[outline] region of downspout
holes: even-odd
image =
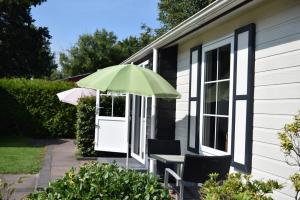
[[[156,100],[155,96],[152,96],[151,105],[151,133],[150,137],[151,139],[155,139],[156,135]],[[157,73],[158,59],[158,50],[155,48],[153,48],[153,72]],[[151,159],[149,161],[149,168],[150,172],[151,172],[155,173],[156,165],[155,161]]]

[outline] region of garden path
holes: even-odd
[[[36,189],[41,189],[47,186],[49,182],[61,177],[72,167],[77,167],[87,161],[78,161],[75,156],[76,149],[76,145],[74,144],[74,140],[70,139],[57,139],[59,140],[43,141],[43,142],[47,143],[47,150],[44,162],[43,167],[39,174],[0,174],[0,178],[4,178],[7,182],[11,183],[17,181],[19,177],[24,177],[23,182],[15,185],[16,191],[11,199],[16,200],[22,199],[26,195],[32,192]]]

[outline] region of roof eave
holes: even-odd
[[[142,58],[152,52],[152,49],[158,49],[185,35],[200,26],[222,14],[239,5],[250,0],[216,0],[215,2],[209,5],[186,20],[182,22],[149,44],[122,62],[121,64],[134,62]]]

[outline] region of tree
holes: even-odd
[[[50,49],[50,42],[49,40],[51,37],[47,28],[45,27],[37,27],[33,24],[34,20],[31,15],[31,6],[37,6],[46,0],[28,0],[24,1],[14,0],[0,0],[0,61],[1,59],[0,68],[0,77],[9,77],[13,76],[18,77],[42,77],[49,76],[52,70],[57,67],[54,61],[54,56]]]
[[[98,30],[92,35],[86,34],[80,36],[78,42],[65,53],[60,53],[59,61],[63,69],[64,75],[69,75],[69,76],[81,74],[95,71],[102,68],[120,63],[124,58],[120,49],[117,45],[117,38],[113,32],[109,32],[104,29]]]
[[[214,1],[215,0],[165,0],[161,0],[158,4],[159,11],[159,15],[158,19],[161,23],[162,27],[156,30],[157,34],[160,35],[174,27],[180,23],[205,7]]]
[[[295,199],[298,200],[300,199],[300,172],[299,174],[300,168],[300,112],[295,116],[294,121],[290,123],[285,125],[283,129],[279,134],[280,146],[284,154],[286,159],[286,163],[291,166],[295,166],[298,168],[298,172],[297,172],[290,176],[290,179],[296,192]]]
[[[117,38],[115,34],[104,29],[98,30],[92,35],[88,34],[81,35],[78,40],[78,42],[65,53],[60,53],[59,61],[62,67],[64,76],[71,76],[85,73],[89,73],[94,72],[98,69],[101,69],[105,67],[118,64],[148,44],[153,40],[154,36],[153,30],[145,25],[141,27],[143,31],[142,31],[139,37],[134,36],[130,36],[121,41],[117,41]]]
[[[142,31],[138,37],[134,36],[130,36],[124,39],[118,43],[119,47],[120,47],[123,54],[123,57],[126,58],[130,56],[138,51],[153,41],[156,37],[154,30],[145,24],[142,24],[141,29]]]

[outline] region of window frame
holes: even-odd
[[[235,35],[231,34],[229,35],[224,37],[208,43],[204,44],[202,50],[201,72],[200,93],[200,104],[199,127],[199,153],[214,155],[218,155],[231,154],[232,130],[232,113],[233,91],[233,85],[234,63],[234,36]],[[205,65],[206,67],[205,53],[218,48],[230,44],[230,73],[229,82],[230,80],[229,89],[229,99],[228,122],[228,139],[227,137],[228,142],[227,146],[228,146],[227,152],[219,150],[203,145],[202,142],[204,126],[203,122],[204,114],[204,107],[205,87],[204,89],[205,83],[204,84],[205,78]]]

